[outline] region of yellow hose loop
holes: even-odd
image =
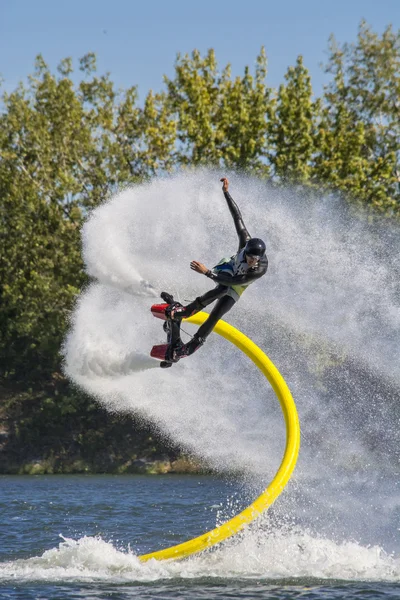
[[[221,319],[215,327],[214,331],[235,345],[250,358],[266,377],[271,385],[280,403],[286,426],[286,445],[284,455],[280,466],[271,483],[261,495],[248,507],[227,522],[204,534],[180,544],[158,551],[140,556],[140,561],[147,561],[151,559],[163,560],[170,559],[181,559],[202,551],[234,535],[240,531],[249,523],[255,519],[273,503],[287,484],[296,465],[300,444],[300,427],[295,404],[287,385],[278,370],[264,352],[242,333]],[[187,319],[191,323],[201,325],[209,316],[203,311]]]

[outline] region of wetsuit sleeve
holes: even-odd
[[[215,283],[228,286],[237,285],[246,285],[252,282],[261,277],[266,273],[268,266],[268,262],[266,261],[256,269],[250,271],[245,274],[237,275],[233,276],[226,272],[221,272],[215,273],[210,271],[205,275],[215,282]]]
[[[246,243],[251,237],[245,226],[239,209],[237,205],[231,196],[228,191],[223,192],[231,214],[233,218],[236,230],[239,240],[239,251],[246,245]]]

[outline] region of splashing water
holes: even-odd
[[[52,548],[39,557],[18,560],[8,563],[0,563],[0,581],[10,580],[44,582],[83,582],[104,581],[108,583],[147,582],[180,578],[189,579],[205,577],[229,579],[234,578],[273,580],[287,578],[311,578],[397,582],[400,578],[400,561],[388,555],[378,547],[363,548],[353,541],[339,544],[298,531],[285,535],[280,532],[266,532],[259,530],[240,537],[227,545],[182,562],[152,560],[142,564],[133,552],[120,550],[100,538],[86,536],[76,541],[65,537],[57,548]]]
[[[392,471],[399,468],[399,414],[398,410],[400,329],[399,290],[399,226],[386,224],[370,226],[363,219],[356,218],[339,199],[327,197],[311,200],[294,191],[277,191],[258,181],[230,175],[230,191],[237,202],[251,235],[266,239],[270,267],[266,276],[249,288],[225,319],[261,346],[280,369],[289,384],[299,410],[303,436],[299,464],[291,485],[273,510],[278,522],[293,521],[307,539],[305,561],[314,553],[332,553],[327,568],[333,569],[337,547],[348,558],[353,551],[364,553],[365,565],[381,560],[375,548],[363,548],[353,541],[399,551],[398,518],[400,504],[397,480]],[[65,346],[65,370],[69,377],[98,399],[107,410],[137,413],[157,424],[165,433],[219,470],[236,469],[245,472],[258,492],[273,477],[282,457],[285,439],[284,424],[277,401],[259,371],[227,341],[213,335],[194,356],[165,371],[148,355],[152,345],[165,342],[160,322],[152,317],[149,306],[163,289],[184,303],[209,290],[212,282],[189,269],[190,260],[198,260],[210,267],[236,251],[238,239],[215,172],[202,170],[159,180],[123,191],[92,212],[83,229],[83,251],[88,273],[96,279],[78,300]],[[334,546],[321,551],[321,536]],[[183,328],[191,334],[196,330],[186,323]]]

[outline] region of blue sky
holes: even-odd
[[[139,94],[142,99],[150,88],[156,91],[163,89],[163,75],[173,76],[173,67],[177,52],[190,53],[195,47],[204,53],[211,47],[215,49],[220,68],[231,62],[233,75],[242,74],[245,65],[253,66],[262,44],[266,47],[269,63],[268,84],[276,88],[282,81],[288,66],[293,65],[298,54],[302,54],[312,77],[314,91],[319,95],[326,79],[320,66],[327,58],[328,37],[332,32],[341,43],[355,41],[360,20],[364,18],[380,34],[390,22],[396,29],[400,29],[400,0],[280,0],[245,0],[241,2],[222,0],[204,0],[200,3],[180,0],[153,0],[149,2],[130,0],[0,0],[0,73],[4,80],[3,89],[10,91],[32,71],[35,56],[40,52],[53,69],[63,57],[72,56],[77,67],[79,57],[90,51],[96,52],[100,72],[110,71],[117,86],[126,87],[134,84],[139,86]]]

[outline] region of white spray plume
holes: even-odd
[[[266,240],[270,266],[267,275],[250,287],[225,319],[263,347],[286,377],[298,407],[304,435],[299,466],[295,474],[291,500],[287,495],[279,505],[324,534],[335,532],[345,540],[350,531],[368,543],[388,537],[393,544],[393,509],[374,514],[384,488],[388,498],[395,498],[394,482],[388,476],[378,490],[368,484],[368,501],[359,512],[364,483],[378,480],[384,468],[375,456],[370,432],[388,444],[388,473],[397,456],[394,449],[399,447],[399,427],[392,420],[393,398],[353,386],[348,368],[350,361],[360,373],[364,370],[384,389],[397,389],[399,357],[399,229],[391,224],[372,227],[352,215],[340,200],[327,196],[311,200],[294,191],[274,190],[265,183],[231,174],[230,191],[239,206],[250,233]],[[83,251],[88,273],[96,279],[78,300],[65,347],[65,369],[69,377],[98,399],[107,410],[137,413],[156,423],[163,432],[219,469],[237,468],[255,476],[259,489],[272,477],[280,463],[285,443],[284,423],[275,396],[257,369],[229,343],[213,334],[196,354],[168,370],[158,369],[158,362],[148,357],[152,345],[165,341],[160,321],[151,317],[150,306],[164,289],[185,303],[210,289],[211,282],[188,268],[193,258],[211,267],[237,250],[236,233],[221,190],[218,173],[204,170],[181,174],[124,190],[93,211],[83,229]],[[320,371],[332,367],[349,379],[352,419],[346,413],[344,400],[338,402],[337,389],[324,389]],[[182,327],[193,334],[194,328],[187,325]],[[366,523],[371,535],[365,534]]]

